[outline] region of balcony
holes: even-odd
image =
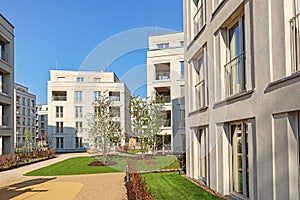
[[[112,101],[120,101],[120,92],[109,92],[109,100]]]
[[[170,79],[170,63],[161,63],[153,65],[155,66],[155,80],[166,80]]]
[[[233,59],[224,66],[225,70],[225,83],[226,95],[227,97],[230,96],[241,93],[241,92],[245,90],[245,72],[244,67],[245,69],[244,57],[244,53],[241,53],[240,55]]]
[[[170,72],[157,72],[156,75],[156,80],[169,80],[170,78]]]
[[[156,89],[155,87],[156,97],[157,99],[158,97],[160,101],[161,100],[165,103],[171,103],[170,88],[171,87],[157,87]]]
[[[53,91],[52,94],[52,101],[67,101],[67,92],[65,91]]]
[[[300,25],[299,23],[300,13],[298,14],[290,20],[290,25],[291,47],[291,55],[292,73],[295,73],[300,71],[300,33],[299,29]]]
[[[163,119],[162,126],[163,127],[171,127],[171,119]]]

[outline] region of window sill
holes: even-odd
[[[271,82],[269,85],[269,86],[273,87],[272,86],[285,82],[295,78],[300,77],[300,71],[299,71],[297,72],[296,72],[291,75],[275,81]]]
[[[2,59],[0,59],[0,63],[1,62],[6,65],[10,67],[11,69],[12,67],[12,65],[11,65],[6,61]]]
[[[241,93],[231,96],[225,98],[225,99],[215,103],[213,107],[214,108],[215,108],[226,105],[228,103],[232,103],[232,101],[233,101],[240,98],[244,97],[253,93],[254,91],[254,89],[252,89],[250,90],[241,92]]]
[[[213,21],[213,20],[217,14],[225,4],[228,0],[221,0],[223,1],[219,3],[219,4],[212,13],[211,16],[211,21]]]
[[[206,26],[206,22],[195,36],[194,38],[187,47],[187,50],[190,49],[190,48],[200,36],[204,30]]]
[[[204,107],[199,108],[196,110],[189,113],[188,112],[188,117],[189,117],[196,114],[204,112],[206,112],[208,108],[208,106],[204,106]]]
[[[271,92],[277,89],[288,85],[293,84],[299,81],[300,75],[300,71],[298,71],[291,75],[280,79],[272,82],[268,85],[264,92],[265,93]]]

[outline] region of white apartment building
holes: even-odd
[[[184,36],[183,32],[178,32],[174,33],[170,33],[166,34],[149,36],[149,49],[147,53],[147,93],[148,97],[155,97],[157,94],[161,96],[165,103],[163,119],[163,126],[160,134],[163,138],[166,144],[165,150],[169,150],[173,152],[180,153],[185,151],[185,129],[184,118],[185,114],[184,107],[184,61],[183,54]]]
[[[251,1],[235,0],[215,0],[211,1],[199,0],[184,0],[185,59],[186,89],[186,137],[187,175],[206,184],[209,188],[235,199],[300,199],[300,151],[299,117],[300,109],[300,44],[299,21],[300,5],[298,0],[283,1],[279,0],[255,0]]]
[[[14,28],[12,24],[0,14],[0,155],[5,154],[10,154],[14,152],[14,128],[15,124],[14,117]]]
[[[46,146],[48,143],[48,105],[36,105],[36,128],[37,144],[40,146]]]
[[[15,148],[21,148],[25,146],[28,139],[27,137],[26,139],[26,132],[30,133],[30,145],[36,146],[36,119],[35,121],[36,113],[36,96],[33,94],[29,93],[28,88],[19,84],[15,83],[14,86],[15,101],[14,112],[14,119],[16,123],[14,132],[15,144]]]
[[[122,142],[122,146],[127,142],[131,125],[129,111],[129,91],[126,85],[120,81],[113,72],[62,71],[52,70],[50,72],[50,80],[48,83],[48,141],[49,147],[55,148],[57,152],[76,151],[83,151],[89,148],[88,143],[88,118],[92,116],[95,111],[96,101],[103,95],[109,95],[109,99],[114,102],[112,108],[115,114],[115,120],[120,122],[121,128],[124,135]]]

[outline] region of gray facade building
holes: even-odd
[[[300,93],[299,18],[300,8],[299,1],[263,0],[244,1],[240,0],[216,0],[212,1],[198,0],[184,0],[185,59],[186,89],[186,127],[187,175],[205,184],[210,188],[225,195],[239,199],[300,199],[300,161],[300,147],[299,122],[300,104],[299,97]]]
[[[15,124],[14,115],[14,28],[12,24],[0,14],[0,155],[5,154],[10,154],[14,152],[13,147],[14,149],[14,128]]]

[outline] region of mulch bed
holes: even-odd
[[[106,163],[104,163],[101,161],[93,161],[95,162],[91,162],[91,163],[87,165],[90,166],[112,166],[117,164],[117,162],[111,161],[106,161]]]

